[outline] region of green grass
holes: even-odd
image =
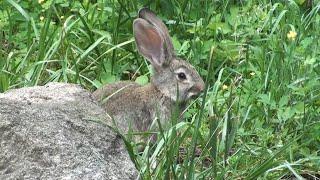
[[[104,84],[129,79],[144,83],[149,80],[149,67],[145,60],[137,53],[132,34],[132,23],[140,7],[147,6],[156,12],[167,24],[178,54],[193,64],[206,81],[207,91],[191,105],[185,115],[186,121],[173,123],[171,129],[161,129],[159,142],[153,146],[147,146],[142,155],[137,155],[130,141],[126,143],[143,179],[192,179],[277,179],[283,177],[294,176],[298,178],[320,176],[320,27],[320,1],[294,0],[272,2],[263,0],[257,1],[207,1],[203,0],[181,1],[138,1],[118,0],[78,1],[46,0],[41,3],[33,1],[2,0],[0,6],[0,92],[19,87],[41,85],[54,81],[76,83],[92,91]]]

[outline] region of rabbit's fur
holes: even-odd
[[[139,85],[135,82],[125,81],[107,85],[97,90],[93,93],[94,97],[101,102],[106,109],[108,114],[113,117],[118,127],[127,133],[129,127],[138,132],[149,130],[150,126],[156,118],[159,118],[162,125],[166,125],[165,121],[170,120],[171,115],[175,108],[178,102],[181,113],[184,109],[187,101],[199,95],[204,89],[204,82],[193,66],[175,55],[172,43],[165,24],[151,11],[145,7],[139,11],[139,17],[133,21],[133,26],[134,36],[139,53],[143,56],[150,62],[154,69],[154,74],[151,79],[151,83],[144,86]]]

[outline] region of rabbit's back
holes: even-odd
[[[130,81],[121,81],[111,84],[107,84],[93,92],[93,94],[94,98],[100,102],[102,102],[113,96],[114,96],[120,93],[120,94],[124,92],[121,91],[127,91],[125,90],[129,88],[133,89],[139,87],[141,87],[142,86],[134,82]]]

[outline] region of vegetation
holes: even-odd
[[[320,176],[320,33],[320,0],[253,1],[207,0],[158,1],[117,0],[86,0],[78,1],[46,0],[32,1],[2,0],[0,4],[0,92],[19,87],[41,85],[54,81],[76,83],[92,91],[103,84],[130,79],[145,85],[149,80],[149,64],[137,53],[132,34],[132,22],[141,7],[148,6],[158,14],[167,25],[172,36],[177,53],[192,63],[206,81],[207,91],[191,105],[185,115],[187,120],[177,123],[173,120],[172,129],[160,131],[161,140],[154,146],[147,146],[142,154],[138,155],[134,149],[135,145],[127,141],[128,149],[141,174],[144,179],[261,179],[273,179],[295,177],[299,179],[306,178],[314,179]]]

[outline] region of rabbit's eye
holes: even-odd
[[[178,78],[181,80],[185,80],[186,78],[186,77],[185,73],[181,72],[179,73],[178,74]]]

